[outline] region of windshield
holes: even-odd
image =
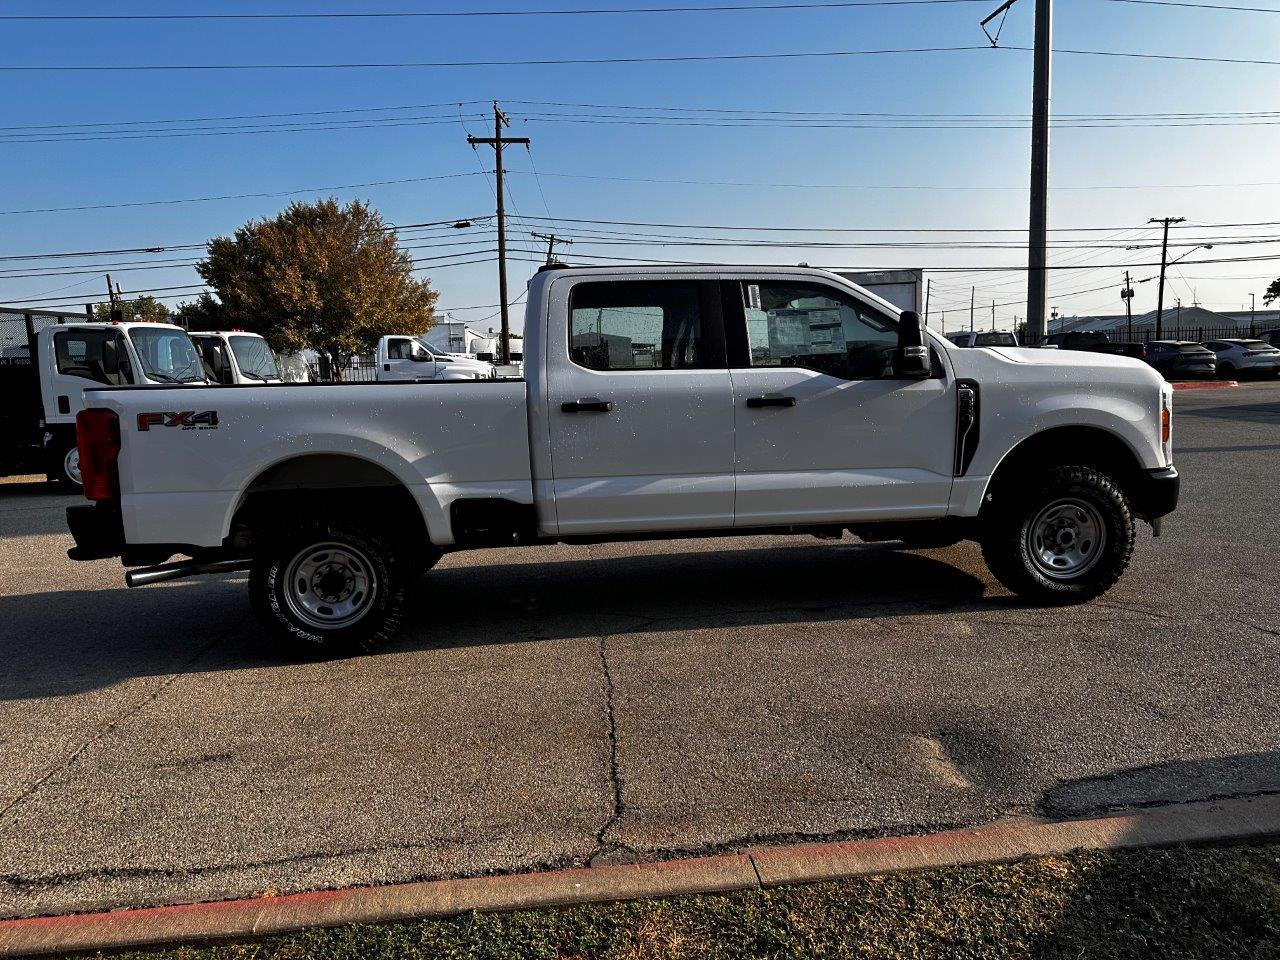
[[[986,333],[976,335],[976,346],[981,347],[994,347],[998,346],[1011,347],[1017,347],[1017,342],[1015,336],[1009,333]]]
[[[1273,349],[1272,345],[1262,340],[1243,340],[1238,342],[1240,346],[1247,350],[1269,350]]]
[[[205,382],[205,376],[199,355],[185,330],[162,327],[143,327],[131,328],[129,335],[139,358],[143,372],[150,380],[164,382]]]
[[[281,379],[275,358],[265,341],[261,338],[241,335],[229,337],[231,348],[242,373],[251,379]]]

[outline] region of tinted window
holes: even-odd
[[[128,355],[118,332],[114,329],[97,330],[70,330],[57,333],[54,337],[54,347],[56,366],[60,374],[77,377],[108,385],[124,385],[131,382]]]
[[[749,281],[741,284],[750,360],[752,367],[799,367],[849,380],[872,379],[885,375],[897,344],[897,321],[826,285],[781,281]]]
[[[1015,336],[1009,333],[987,333],[983,334],[977,334],[975,345],[979,347],[1017,347],[1017,342]]]
[[[584,283],[573,286],[570,301],[570,354],[574,363],[593,370],[689,369],[706,367],[708,360],[704,338],[699,283],[690,281],[621,281],[605,283]]]

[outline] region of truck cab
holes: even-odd
[[[145,386],[204,385],[208,382],[196,350],[186,330],[175,325],[145,321],[131,322],[87,322],[56,324],[44,328],[37,336],[39,379],[43,413],[46,472],[50,478],[73,490],[80,487],[81,479],[76,436],[76,416],[85,406],[84,391],[103,386]]]
[[[493,379],[495,375],[493,364],[458,355],[434,352],[417,339],[406,335],[383,336],[378,343],[376,358],[376,377],[377,381],[464,380]]]
[[[234,385],[280,383],[283,379],[276,357],[262,336],[237,329],[227,332],[219,331],[191,333],[191,338],[197,349],[209,380],[215,384]]]

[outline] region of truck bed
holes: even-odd
[[[178,543],[209,547],[221,544],[246,489],[272,466],[302,456],[350,457],[374,464],[405,484],[419,503],[434,543],[452,543],[448,506],[459,497],[500,497],[520,503],[533,503],[525,381],[519,380],[474,381],[353,384],[293,384],[196,388],[106,388],[88,391],[92,404],[110,409],[119,415],[122,446],[119,463],[123,528],[129,544]]]

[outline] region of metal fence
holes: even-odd
[[[377,367],[376,358],[366,357],[354,357],[341,371],[341,382],[350,382],[363,383],[377,381]],[[315,362],[309,362],[307,366],[313,382],[334,382],[339,379],[333,375],[334,371],[332,365],[327,357],[321,357]]]
[[[1201,325],[1180,325],[1174,322],[1163,324],[1158,338],[1153,327],[1147,326],[1129,331],[1123,326],[1109,328],[1104,331],[1113,342],[1134,342],[1147,343],[1156,339],[1189,341],[1202,343],[1209,340],[1224,339],[1254,339],[1264,332],[1280,328],[1280,324],[1273,322],[1265,322],[1239,325],[1231,324],[1209,326]],[[1032,347],[1038,343],[1027,339],[1024,344]],[[1090,331],[1066,331],[1086,333]]]

